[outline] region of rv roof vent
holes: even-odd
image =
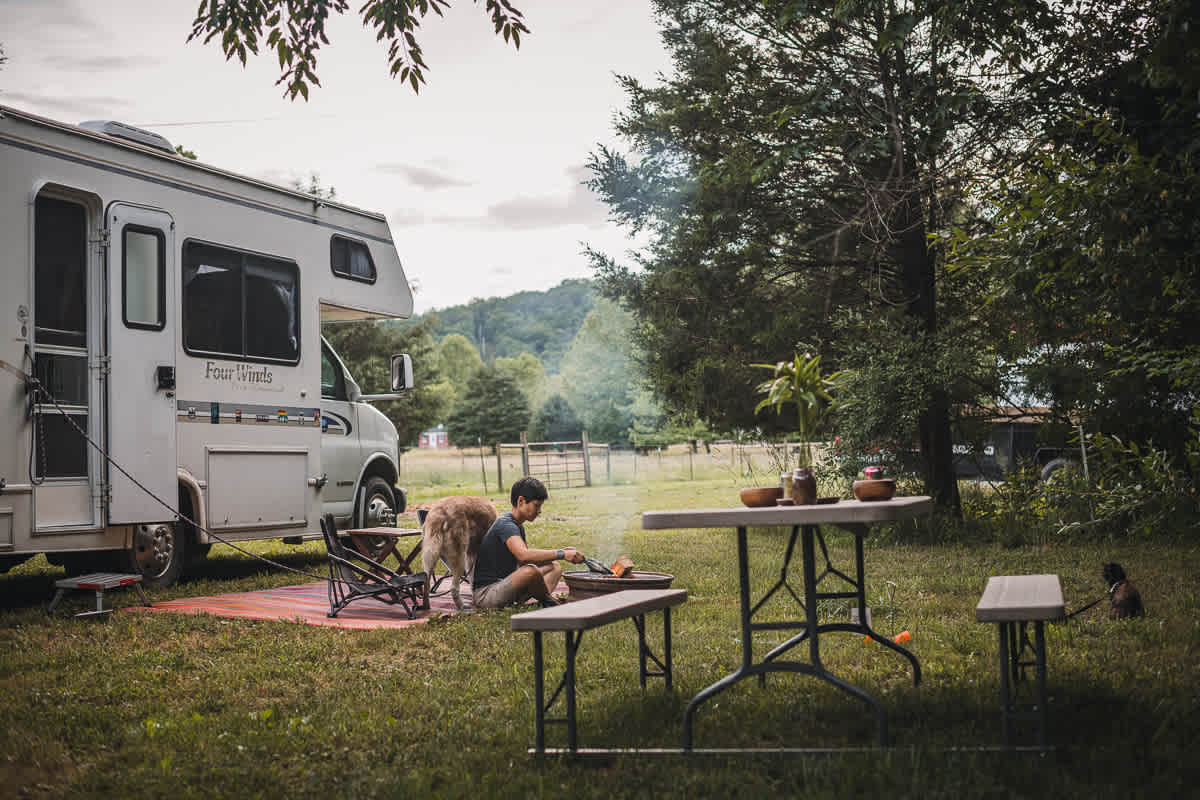
[[[137,143],[141,145],[157,149],[174,154],[175,150],[169,141],[164,137],[154,132],[115,121],[94,120],[80,123],[80,127]]]

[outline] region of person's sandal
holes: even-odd
[[[552,597],[549,597],[545,599],[539,599],[539,603],[542,608],[548,608],[555,607],[562,604],[561,602]]]

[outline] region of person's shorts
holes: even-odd
[[[528,598],[522,597],[513,583],[510,575],[498,581],[486,585],[482,587],[473,589],[474,603],[475,607],[479,609],[504,607]]]

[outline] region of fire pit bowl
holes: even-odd
[[[646,589],[669,588],[674,576],[670,574],[634,570],[627,576],[618,577],[586,571],[565,572],[562,579],[569,585],[569,600],[583,599],[626,589]]]

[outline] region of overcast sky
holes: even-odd
[[[616,144],[610,122],[625,100],[613,75],[626,73],[651,81],[669,67],[647,0],[609,0],[599,3],[546,0],[515,0],[531,30],[518,52],[494,35],[481,1],[457,0],[445,17],[427,19],[419,36],[430,71],[419,96],[387,75],[386,50],[352,13],[363,3],[351,0],[351,13],[329,23],[330,43],[319,52],[317,73],[322,83],[306,102],[283,100],[274,55],[227,63],[217,43],[186,43],[198,0],[0,0],[0,43],[9,62],[0,68],[0,103],[67,122],[110,118],[153,129],[215,166],[286,185],[312,171],[346,203],[386,214],[407,275],[417,286],[416,313],[523,290],[548,288],[569,277],[591,277],[582,242],[617,256],[636,245],[607,221],[606,209],[583,185],[585,160],[598,143]]]

